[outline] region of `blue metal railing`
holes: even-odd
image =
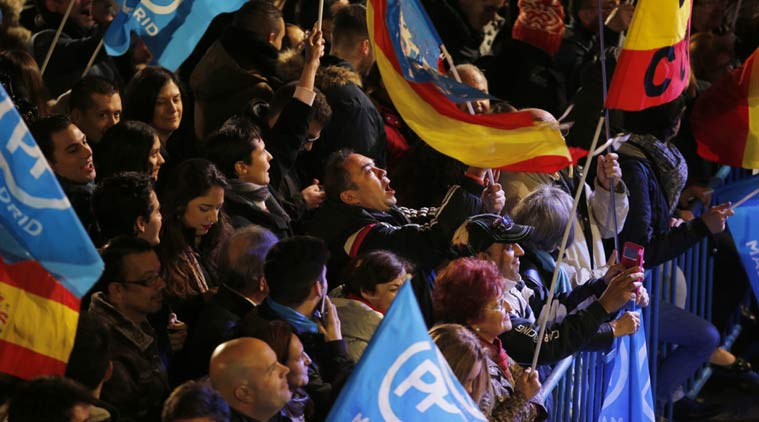
[[[652,396],[656,397],[658,363],[672,351],[672,346],[659,343],[659,304],[672,303],[709,321],[712,317],[712,300],[714,284],[714,252],[709,239],[705,239],[677,258],[647,271],[645,285],[651,298],[649,306],[642,310],[648,350]],[[542,394],[551,394],[553,399],[552,413],[548,419],[554,422],[598,422],[606,388],[604,384],[606,367],[605,362],[606,354],[598,352],[580,352],[559,362],[543,383]],[[688,397],[695,397],[711,374],[711,370],[706,363],[684,387]],[[723,168],[718,176],[727,184],[752,176],[750,171],[737,169],[730,171]],[[721,346],[729,350],[741,330],[740,323],[735,323],[728,331]],[[657,409],[657,416],[669,420],[673,419],[669,402],[664,408]],[[678,267],[684,276],[686,292],[682,292],[678,287],[677,278]],[[687,293],[685,303],[677,303],[678,294]]]

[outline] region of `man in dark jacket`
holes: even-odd
[[[317,78],[317,86],[325,95],[333,113],[331,121],[322,131],[320,141],[316,143],[308,159],[308,177],[321,179],[323,164],[329,154],[342,148],[350,148],[373,159],[384,167],[386,162],[386,135],[382,118],[371,100],[361,88],[361,78],[367,75],[374,62],[374,56],[369,39],[366,21],[366,11],[363,5],[353,4],[339,10],[335,17],[332,46],[330,54],[321,60],[321,68]]]
[[[379,249],[386,249],[398,254],[420,266],[434,270],[447,258],[450,240],[454,232],[467,217],[484,212],[500,212],[505,200],[500,185],[492,185],[483,191],[483,187],[468,177],[463,177],[466,190],[459,185],[451,188],[438,209],[414,210],[396,207],[395,191],[391,187],[385,171],[370,158],[347,150],[342,150],[333,154],[328,161],[325,171],[325,188],[327,199],[306,226],[306,232],[326,241],[331,251],[330,276],[336,279],[349,259],[363,252]],[[479,198],[480,193],[486,199],[485,203]]]
[[[163,402],[170,392],[166,369],[160,356],[157,341],[157,334],[148,321],[148,315],[158,312],[162,307],[165,284],[160,275],[161,265],[152,247],[147,241],[134,237],[120,237],[111,241],[103,250],[101,254],[106,267],[97,284],[102,290],[93,295],[89,310],[90,315],[109,327],[112,341],[111,347],[112,377],[103,385],[101,398],[118,409],[122,421],[159,421]]]
[[[96,25],[91,16],[91,0],[73,0],[72,9],[43,76],[45,84],[52,96],[56,97],[72,87],[81,77],[88,62],[103,36],[105,29]],[[38,32],[31,38],[31,47],[34,58],[41,67],[53,41],[54,36],[69,5],[70,0],[35,0],[38,14],[36,20]],[[102,49],[96,58],[88,74],[105,78],[117,86],[121,86],[123,81],[112,59]]]
[[[470,63],[476,62],[480,56],[480,46],[483,40],[483,31],[485,26],[496,17],[496,13],[504,4],[504,0],[423,0],[423,4],[442,40],[452,57],[455,64]]]
[[[61,115],[54,115],[36,120],[29,129],[72,205],[85,230],[89,230],[94,227],[95,221],[91,208],[91,200],[93,193],[96,174],[92,156],[92,150],[84,134],[68,117]]]
[[[346,343],[342,336],[337,311],[327,296],[326,264],[328,256],[326,245],[320,240],[309,236],[295,236],[279,242],[267,254],[264,272],[270,290],[268,298],[240,323],[238,335],[249,337],[270,320],[282,320],[290,324],[303,344],[304,350],[313,360],[308,369],[309,381],[305,389],[315,404],[316,410],[315,420],[323,420],[355,364],[348,356]]]
[[[236,12],[232,26],[228,27],[220,39],[211,46],[191,74],[190,84],[196,97],[195,110],[196,135],[201,139],[224,123],[227,118],[243,110],[250,100],[257,98],[269,101],[273,93],[282,84],[276,75],[277,59],[285,33],[285,24],[280,10],[276,8],[272,2],[267,0],[254,0],[246,3]]]
[[[263,301],[269,292],[263,273],[264,260],[269,249],[277,242],[277,238],[268,230],[256,225],[250,225],[235,232],[226,242],[222,249],[222,284],[216,294],[203,308],[198,316],[196,325],[188,338],[185,349],[188,364],[183,374],[188,379],[195,379],[208,374],[209,360],[214,349],[223,342],[232,338],[238,322]]]

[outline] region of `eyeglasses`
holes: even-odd
[[[120,283],[125,284],[134,284],[149,288],[155,287],[162,278],[159,274],[154,274],[140,280],[128,281],[120,281]]]
[[[501,296],[498,300],[496,304],[494,305],[489,306],[488,309],[495,311],[505,311],[506,309],[506,300],[504,296]]]

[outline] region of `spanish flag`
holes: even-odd
[[[606,104],[606,108],[633,111],[638,111],[666,103],[678,97],[688,84],[690,71],[689,46],[690,21],[692,0],[638,0],[630,27],[610,85]]]
[[[705,159],[736,167],[759,169],[759,50],[756,50],[741,67],[730,72],[699,96],[695,104],[691,118],[692,130],[697,143],[697,152]]]
[[[513,171],[553,172],[572,164],[573,159],[557,127],[549,124],[534,122],[531,114],[524,112],[483,115],[471,115],[458,109],[455,103],[484,97],[488,95],[456,82],[440,72],[441,42],[422,6],[415,0],[369,0],[367,4],[367,22],[376,60],[386,88],[395,106],[405,121],[424,141],[437,150],[466,164],[484,168],[497,168],[506,166]]]
[[[72,349],[76,332],[80,298],[95,283],[103,269],[103,263],[88,237],[40,150],[17,111],[6,91],[0,85],[0,371],[25,379],[43,375],[62,375]]]

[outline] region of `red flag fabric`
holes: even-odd
[[[697,142],[697,152],[705,159],[732,166],[759,170],[759,49],[746,60],[743,66],[730,72],[698,97],[691,118],[692,131]]]
[[[630,111],[638,111],[670,102],[679,96],[688,84],[690,67],[689,50],[689,31],[692,0],[639,0],[636,5],[632,21],[609,88],[606,105],[610,109],[618,109]]]

